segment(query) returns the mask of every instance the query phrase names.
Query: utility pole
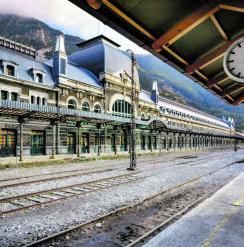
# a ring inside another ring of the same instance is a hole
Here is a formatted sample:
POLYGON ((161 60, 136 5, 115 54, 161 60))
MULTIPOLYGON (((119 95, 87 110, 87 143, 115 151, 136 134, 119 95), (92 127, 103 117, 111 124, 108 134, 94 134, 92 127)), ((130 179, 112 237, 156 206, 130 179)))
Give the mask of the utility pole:
POLYGON ((131 57, 131 76, 126 73, 126 71, 125 70, 126 75, 130 78, 131 82, 131 109, 130 124, 130 128, 129 130, 130 134, 129 138, 130 138, 129 148, 130 158, 130 166, 126 169, 134 171, 136 167, 136 136, 135 129, 136 131, 135 114, 135 108, 134 110, 135 102, 135 90, 134 71, 134 67, 136 66, 136 62, 134 54, 135 53, 131 50, 126 50, 130 53, 131 57))

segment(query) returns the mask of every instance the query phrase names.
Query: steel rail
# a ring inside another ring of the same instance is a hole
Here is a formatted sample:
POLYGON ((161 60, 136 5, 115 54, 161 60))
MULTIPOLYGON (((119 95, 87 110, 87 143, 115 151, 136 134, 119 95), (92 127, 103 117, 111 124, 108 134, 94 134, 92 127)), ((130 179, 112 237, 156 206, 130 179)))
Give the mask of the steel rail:
MULTIPOLYGON (((168 189, 162 191, 139 202, 137 202, 127 206, 121 207, 108 213, 103 215, 96 218, 80 224, 59 232, 46 237, 40 239, 26 245, 24 247, 40 246, 40 244, 43 244, 49 241, 51 241, 55 239, 73 231, 75 231, 92 223, 105 220, 107 218, 127 210, 140 205, 143 203, 153 199, 158 196, 175 190, 186 185, 193 183, 203 178, 216 173, 231 166, 232 165, 236 164, 236 162, 234 162, 215 170, 196 177, 183 182, 183 183, 177 185, 168 189)), ((209 196, 211 193, 210 191, 207 195, 209 196)), ((200 199, 198 199, 197 202, 200 202, 200 199)), ((189 206, 188 206, 187 208, 193 208, 189 206)), ((221 183, 220 189, 222 185, 223 186, 221 183)), ((183 214, 183 212, 180 213, 183 214)), ((194 205, 197 203, 193 204, 194 205)))

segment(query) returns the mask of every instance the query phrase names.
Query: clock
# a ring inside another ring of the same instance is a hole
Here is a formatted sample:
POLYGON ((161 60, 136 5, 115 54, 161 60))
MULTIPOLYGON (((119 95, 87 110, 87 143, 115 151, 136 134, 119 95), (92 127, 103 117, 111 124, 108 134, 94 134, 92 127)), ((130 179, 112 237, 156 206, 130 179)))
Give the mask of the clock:
POLYGON ((223 65, 226 73, 230 78, 238 82, 244 83, 244 36, 233 43, 228 49, 225 54, 224 59, 223 65))

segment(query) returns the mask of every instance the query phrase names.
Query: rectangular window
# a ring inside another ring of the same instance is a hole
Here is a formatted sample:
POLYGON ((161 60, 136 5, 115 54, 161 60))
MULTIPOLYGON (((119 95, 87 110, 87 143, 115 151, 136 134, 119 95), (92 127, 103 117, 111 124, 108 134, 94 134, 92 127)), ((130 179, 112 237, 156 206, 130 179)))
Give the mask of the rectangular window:
POLYGON ((1 99, 3 100, 7 100, 8 98, 8 91, 2 90, 1 91, 1 99))
POLYGON ((31 104, 34 104, 35 102, 35 96, 31 96, 31 104))
POLYGON ((15 156, 16 152, 16 131, 12 129, 1 129, 0 132, 0 156, 2 157, 11 156, 15 156))
POLYGON ((10 76, 15 76, 15 67, 11 65, 7 65, 6 68, 6 74, 10 76))
POLYGON ((13 92, 11 94, 11 100, 13 101, 17 101, 17 97, 18 97, 17 93, 13 92))

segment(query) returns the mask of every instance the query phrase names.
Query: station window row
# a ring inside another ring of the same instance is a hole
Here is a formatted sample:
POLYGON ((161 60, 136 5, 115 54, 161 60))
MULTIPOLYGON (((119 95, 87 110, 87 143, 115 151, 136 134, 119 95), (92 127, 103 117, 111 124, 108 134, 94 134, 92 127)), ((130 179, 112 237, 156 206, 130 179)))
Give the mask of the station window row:
POLYGON ((47 105, 47 99, 44 97, 36 96, 32 95, 31 98, 31 104, 43 105, 47 105))
POLYGON ((14 92, 10 92, 6 90, 1 90, 1 100, 6 100, 17 101, 18 99, 18 93, 14 92))
MULTIPOLYGON (((75 109, 73 110, 77 109, 77 104, 75 100, 71 99, 68 102, 68 109, 75 109)), ((81 110, 84 111, 89 112, 90 110, 90 106, 88 102, 83 102, 82 107, 81 105, 81 110)), ((101 113, 101 106, 99 104, 95 104, 94 108, 94 112, 99 113, 101 113)))

